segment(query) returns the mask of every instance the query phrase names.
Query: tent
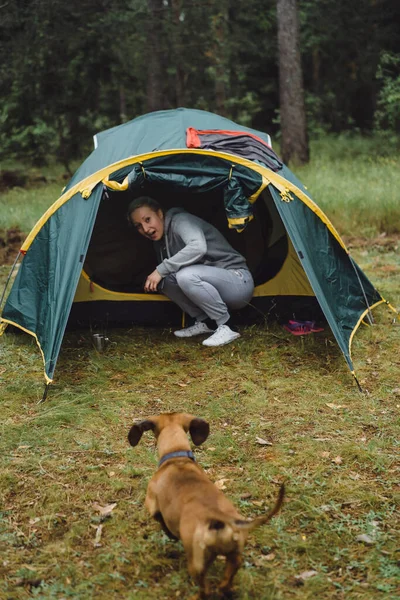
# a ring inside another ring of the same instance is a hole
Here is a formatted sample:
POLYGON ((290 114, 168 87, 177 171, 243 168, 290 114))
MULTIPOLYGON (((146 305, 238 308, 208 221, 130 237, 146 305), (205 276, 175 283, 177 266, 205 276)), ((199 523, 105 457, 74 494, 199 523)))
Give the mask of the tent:
POLYGON ((181 206, 216 225, 234 246, 245 255, 256 284, 253 300, 242 316, 246 318, 286 305, 293 316, 299 318, 322 311, 354 376, 350 342, 364 318, 372 319, 371 309, 385 301, 352 258, 336 229, 295 176, 274 153, 269 136, 208 112, 181 108, 150 113, 96 135, 94 150, 75 173, 61 195, 34 226, 21 248, 23 259, 4 307, 0 324, 1 333, 10 324, 34 336, 42 354, 47 385, 52 381, 66 325, 99 322, 151 323, 179 323, 181 319, 178 309, 162 295, 143 294, 143 284, 147 274, 155 268, 155 256, 150 242, 129 229, 126 218, 127 206, 134 197, 152 195, 166 207, 181 206))

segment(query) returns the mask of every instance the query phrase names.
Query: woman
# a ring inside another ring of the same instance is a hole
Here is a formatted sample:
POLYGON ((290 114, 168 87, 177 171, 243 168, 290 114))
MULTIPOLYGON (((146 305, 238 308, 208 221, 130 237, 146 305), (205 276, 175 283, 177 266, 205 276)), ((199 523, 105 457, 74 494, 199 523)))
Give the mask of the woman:
POLYGON ((154 242, 159 263, 155 270, 147 277, 144 287, 145 292, 162 292, 195 320, 194 325, 174 332, 175 336, 182 338, 209 333, 213 334, 202 342, 206 346, 219 346, 227 344, 241 336, 229 327, 230 318, 229 309, 240 309, 250 302, 254 288, 254 283, 243 256, 233 249, 224 237, 214 226, 180 208, 172 208, 165 212, 157 201, 148 197, 141 197, 134 200, 128 207, 128 219, 139 233, 154 242))

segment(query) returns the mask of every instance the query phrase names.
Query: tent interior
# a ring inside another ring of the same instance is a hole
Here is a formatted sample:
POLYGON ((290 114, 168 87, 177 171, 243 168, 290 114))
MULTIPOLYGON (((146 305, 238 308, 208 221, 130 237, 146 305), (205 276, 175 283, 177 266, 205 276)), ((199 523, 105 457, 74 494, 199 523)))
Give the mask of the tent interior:
POLYGON ((180 191, 171 193, 164 187, 160 189, 153 185, 140 193, 107 191, 102 197, 83 269, 91 281, 108 290, 126 293, 142 293, 146 276, 156 268, 156 258, 151 241, 138 234, 127 221, 127 209, 131 200, 140 195, 147 195, 157 199, 165 209, 175 206, 179 206, 211 223, 220 230, 232 246, 244 255, 257 286, 273 278, 279 271, 286 258, 288 250, 288 238, 283 224, 268 190, 264 190, 254 205, 254 217, 241 233, 228 228, 228 224, 223 203, 222 190, 218 189, 210 192, 192 194, 180 191))
POLYGON ((90 301, 90 293, 84 301, 73 302, 68 327, 106 322, 121 325, 128 323, 156 324, 181 323, 182 312, 171 302, 149 302, 143 299, 143 288, 146 277, 156 268, 157 264, 152 242, 139 234, 128 224, 127 209, 133 198, 144 195, 153 197, 166 209, 179 206, 211 223, 222 232, 231 245, 245 257, 256 286, 263 286, 248 307, 231 315, 238 322, 254 322, 268 318, 283 321, 291 317, 320 319, 324 317, 294 250, 268 187, 263 190, 253 205, 253 218, 241 232, 229 228, 224 205, 224 185, 210 191, 192 193, 186 188, 148 182, 141 190, 116 191, 106 190, 102 196, 83 268, 84 273, 89 281, 112 293, 114 302, 107 300, 90 301), (303 296, 296 294, 296 283, 293 284, 293 291, 287 291, 291 284, 286 281, 286 294, 272 293, 265 289, 265 284, 274 279, 286 264, 288 274, 294 261, 308 290, 303 296))

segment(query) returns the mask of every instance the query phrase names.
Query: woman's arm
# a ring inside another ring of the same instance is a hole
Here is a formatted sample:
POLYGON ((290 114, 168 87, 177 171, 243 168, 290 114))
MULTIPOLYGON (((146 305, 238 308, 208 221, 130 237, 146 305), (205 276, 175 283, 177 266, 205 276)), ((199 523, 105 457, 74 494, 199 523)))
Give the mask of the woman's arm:
POLYGON ((207 251, 207 245, 204 233, 200 225, 191 220, 190 215, 184 214, 180 214, 175 216, 171 225, 172 231, 167 233, 167 250, 173 236, 179 236, 183 244, 183 248, 170 257, 165 259, 158 265, 156 270, 163 278, 170 273, 176 272, 183 267, 193 264, 199 263, 207 251))

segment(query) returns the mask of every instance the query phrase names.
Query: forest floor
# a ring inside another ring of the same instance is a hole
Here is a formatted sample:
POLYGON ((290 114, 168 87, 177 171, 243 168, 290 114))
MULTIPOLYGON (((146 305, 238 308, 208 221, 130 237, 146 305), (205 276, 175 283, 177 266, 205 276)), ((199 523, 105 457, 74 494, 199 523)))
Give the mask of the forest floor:
MULTIPOLYGON (((394 313, 382 306, 375 311, 377 324, 359 330, 352 345, 355 369, 364 391, 360 394, 328 326, 320 333, 296 338, 275 323, 244 328, 240 339, 220 349, 205 349, 197 340, 177 340, 168 329, 138 328, 109 330, 110 345, 104 354, 93 349, 90 331, 67 331, 47 402, 39 403, 43 390, 42 360, 33 338, 5 333, 0 342, 0 380, 2 395, 0 458, 1 511, 0 516, 0 599, 12 600, 35 598, 119 599, 188 598, 196 589, 190 581, 181 544, 170 542, 143 508, 146 486, 157 465, 154 440, 149 432, 135 449, 126 440, 132 421, 160 412, 185 410, 209 421, 211 430, 208 441, 195 450, 198 462, 247 517, 263 514, 274 502, 281 482, 286 482, 287 496, 281 513, 271 523, 251 533, 244 554, 244 563, 235 580, 236 600, 307 599, 399 599, 399 524, 398 499, 400 474, 398 456, 400 391, 399 322, 393 322, 394 313)), ((400 307, 398 237, 380 236, 374 240, 346 239, 356 260, 381 292, 395 306, 400 307)), ((218 560, 209 573, 215 585, 221 575, 223 564, 218 560)), ((0 266, 0 281, 5 281, 10 265, 0 266)))
MULTIPOLYGON (((66 331, 54 381, 43 404, 43 361, 33 337, 7 332, 0 338, 0 384, 2 392, 0 442, 0 600, 51 599, 142 600, 187 598, 197 590, 190 580, 181 543, 170 542, 144 509, 146 486, 157 465, 155 442, 148 432, 137 447, 131 449, 126 438, 133 421, 156 413, 183 410, 210 421, 210 438, 195 451, 198 462, 247 518, 262 514, 274 503, 281 482, 286 482, 287 496, 280 514, 267 525, 251 532, 244 553, 244 563, 235 579, 235 600, 399 600, 399 492, 400 324, 391 310, 384 305, 375 310, 376 325, 359 329, 351 347, 355 370, 364 392, 360 394, 328 325, 319 333, 295 338, 275 322, 241 328, 242 337, 226 347, 206 350, 197 339, 179 341, 168 328, 108 329, 110 344, 104 354, 94 350, 90 330, 66 331)), ((399 211, 397 178, 400 159, 395 155, 377 159, 364 139, 315 141, 314 160, 299 174, 336 222, 353 257, 388 302, 400 309, 399 211)), ((66 178, 61 167, 43 172, 32 171, 22 180, 1 179, 0 244, 0 293, 24 237, 44 211, 59 197, 66 178)), ((218 560, 209 573, 213 584, 218 582, 224 565, 218 560)))

